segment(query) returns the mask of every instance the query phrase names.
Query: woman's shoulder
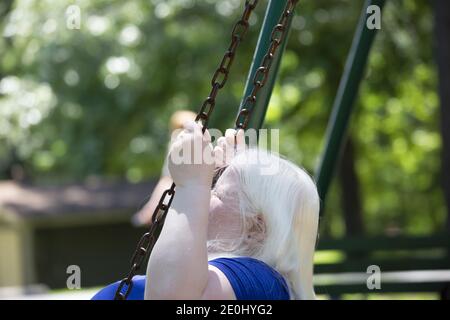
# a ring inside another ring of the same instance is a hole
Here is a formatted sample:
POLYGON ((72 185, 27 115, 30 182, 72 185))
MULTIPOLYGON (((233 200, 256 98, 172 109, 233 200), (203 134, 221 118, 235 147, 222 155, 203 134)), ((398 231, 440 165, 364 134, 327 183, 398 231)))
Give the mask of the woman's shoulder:
POLYGON ((289 300, 289 289, 287 283, 280 273, 263 261, 250 257, 220 257, 209 261, 209 264, 217 268, 226 276, 232 287, 238 300, 289 300))

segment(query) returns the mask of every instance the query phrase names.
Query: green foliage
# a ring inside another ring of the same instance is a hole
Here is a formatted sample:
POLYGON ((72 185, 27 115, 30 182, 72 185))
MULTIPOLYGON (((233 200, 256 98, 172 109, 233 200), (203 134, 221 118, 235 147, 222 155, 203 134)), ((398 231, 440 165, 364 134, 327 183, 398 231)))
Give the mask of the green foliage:
MULTIPOLYGON (((125 177, 133 183, 159 174, 167 142, 167 123, 172 111, 183 108, 196 110, 209 91, 210 79, 228 44, 232 24, 239 18, 243 1, 149 0, 118 1, 16 0, 12 10, 1 24, 0 55, 0 158, 0 171, 17 158, 23 163, 32 179, 39 182, 79 181, 92 174, 116 178, 125 177), (66 26, 65 9, 75 3, 81 7, 81 30, 69 30, 66 26)), ((357 170, 361 184, 366 225, 370 233, 383 232, 387 226, 419 233, 440 229, 445 215, 439 183, 439 154, 441 146, 438 123, 438 98, 436 94, 436 74, 432 53, 432 22, 431 9, 426 1, 397 0, 388 2, 384 12, 382 28, 377 39, 352 121, 351 133, 357 145, 357 170)), ((267 117, 267 126, 281 128, 281 152, 313 172, 317 164, 331 107, 363 1, 317 0, 300 3, 267 117)), ((212 125, 223 129, 232 124, 242 92, 264 10, 262 1, 246 41, 239 50, 229 82, 219 99, 212 125)), ((334 184, 324 216, 332 234, 339 234, 343 231, 339 201, 339 188, 334 184)))

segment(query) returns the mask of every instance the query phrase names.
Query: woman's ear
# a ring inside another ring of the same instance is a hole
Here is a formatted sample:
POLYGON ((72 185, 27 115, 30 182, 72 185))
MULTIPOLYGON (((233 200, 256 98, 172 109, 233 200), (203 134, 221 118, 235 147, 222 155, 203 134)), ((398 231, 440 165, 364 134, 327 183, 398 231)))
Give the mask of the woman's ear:
POLYGON ((246 233, 246 241, 252 243, 253 246, 255 242, 258 243, 263 242, 266 237, 266 223, 264 218, 262 214, 258 214, 253 218, 251 218, 247 220, 245 224, 247 225, 247 230, 243 231, 246 233))

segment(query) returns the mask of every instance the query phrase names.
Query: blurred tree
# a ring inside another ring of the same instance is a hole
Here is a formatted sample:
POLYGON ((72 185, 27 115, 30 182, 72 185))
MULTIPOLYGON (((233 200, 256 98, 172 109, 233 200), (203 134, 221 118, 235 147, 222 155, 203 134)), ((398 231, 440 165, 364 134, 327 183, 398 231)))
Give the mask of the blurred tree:
POLYGON ((441 160, 442 172, 441 179, 447 206, 447 230, 450 230, 450 44, 449 40, 450 32, 450 2, 443 0, 434 0, 435 32, 435 41, 436 55, 439 72, 439 85, 441 112, 441 128, 443 144, 441 160))
POLYGON ((360 235, 364 233, 364 226, 362 212, 362 206, 359 182, 355 166, 355 150, 353 141, 351 137, 348 136, 344 149, 339 169, 338 176, 341 192, 341 201, 342 211, 344 215, 345 226, 347 235, 360 235))
MULTIPOLYGON (((2 161, 0 168, 1 171, 0 176, 3 176, 9 179, 13 179, 18 178, 19 174, 14 173, 20 171, 21 165, 17 164, 20 161, 14 152, 14 150, 11 150, 11 154, 2 161)), ((0 24, 3 28, 7 17, 11 10, 13 6, 13 0, 6 0, 0 4, 0 24)), ((0 82, 5 74, 4 73, 0 64, 0 82)), ((0 91, 0 98, 2 94, 0 91)))
MULTIPOLYGON (((14 0, 11 11, 0 27, 0 71, 5 75, 0 81, 0 170, 3 179, 13 151, 36 183, 60 183, 79 180, 94 175, 137 182, 159 174, 166 146, 168 118, 175 109, 188 108, 196 111, 209 90, 211 76, 228 44, 232 24, 241 16, 243 0, 135 0, 131 1, 107 0, 14 0), (81 8, 81 29, 72 29, 66 27, 66 8, 74 3, 81 8)), ((442 143, 438 122, 437 78, 432 52, 432 11, 428 2, 416 0, 388 1, 382 20, 382 29, 377 38, 350 130, 354 151, 354 160, 345 160, 346 177, 355 183, 350 187, 337 180, 332 187, 323 223, 325 233, 337 236, 359 224, 355 215, 357 202, 352 210, 344 199, 359 189, 364 230, 372 234, 386 232, 387 227, 405 232, 420 233, 441 230, 446 212, 441 187, 440 155, 442 143)), ((299 3, 288 46, 267 115, 267 126, 280 129, 281 152, 312 172, 316 165, 332 103, 363 1, 317 0, 299 3)), ((260 2, 249 33, 239 50, 228 85, 220 96, 211 125, 223 129, 232 124, 242 92, 266 2, 260 2)))

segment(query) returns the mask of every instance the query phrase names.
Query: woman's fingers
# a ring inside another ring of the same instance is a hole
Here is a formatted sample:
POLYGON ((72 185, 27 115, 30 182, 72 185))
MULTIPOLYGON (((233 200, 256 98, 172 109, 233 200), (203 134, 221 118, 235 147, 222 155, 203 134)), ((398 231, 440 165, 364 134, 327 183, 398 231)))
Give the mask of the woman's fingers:
MULTIPOLYGON (((208 130, 205 130, 205 132, 203 132, 203 125, 199 122, 191 121, 187 121, 184 125, 184 129, 185 133, 189 133, 193 134, 195 139, 201 139, 206 142, 209 143, 211 142, 211 136, 208 130)), ((183 135, 183 134, 184 133, 180 134, 183 135)))
POLYGON ((243 145, 245 142, 245 133, 243 129, 239 129, 236 134, 236 138, 238 146, 239 145, 243 145))
POLYGON ((173 143, 170 148, 169 155, 172 155, 176 153, 179 154, 179 153, 183 148, 183 140, 180 138, 173 143))
MULTIPOLYGON (((209 130, 205 130, 205 132, 203 134, 203 140, 206 142, 211 143, 211 136, 209 130)), ((199 132, 202 132, 202 128, 201 131, 199 132)))
POLYGON ((227 129, 225 133, 225 136, 221 137, 217 140, 217 146, 218 146, 223 149, 224 153, 227 154, 231 152, 234 154, 234 150, 241 151, 245 149, 245 135, 244 130, 241 129, 237 131, 234 129, 227 129))
POLYGON ((216 146, 213 151, 214 152, 215 164, 216 168, 218 168, 222 167, 226 165, 225 161, 224 152, 222 148, 218 146, 216 146))
POLYGON ((201 141, 208 144, 208 146, 213 153, 213 156, 216 167, 224 166, 230 163, 234 157, 236 151, 242 151, 245 147, 245 139, 244 130, 227 129, 224 135, 217 140, 215 149, 211 147, 211 136, 208 130, 203 133, 203 128, 201 123, 193 121, 189 121, 184 124, 184 130, 180 136, 181 144, 188 142, 188 140, 201 141))
POLYGON ((217 146, 221 147, 224 151, 226 148, 226 141, 225 137, 220 137, 217 141, 217 146))
POLYGON ((225 134, 227 145, 229 147, 235 148, 238 151, 242 151, 245 147, 245 134, 244 130, 240 129, 237 131, 233 129, 228 129, 225 134))
POLYGON ((245 140, 245 133, 243 129, 239 129, 236 134, 236 148, 238 152, 245 150, 245 145, 246 147, 245 140))
POLYGON ((202 130, 203 128, 202 124, 199 122, 194 122, 194 135, 197 137, 203 137, 203 135, 204 135, 202 130))
POLYGON ((191 120, 186 122, 185 122, 183 126, 185 131, 188 132, 192 132, 190 133, 194 132, 196 126, 197 126, 195 121, 191 120))
POLYGON ((235 140, 236 130, 232 129, 227 129, 225 133, 225 135, 226 141, 229 146, 234 146, 235 140))

